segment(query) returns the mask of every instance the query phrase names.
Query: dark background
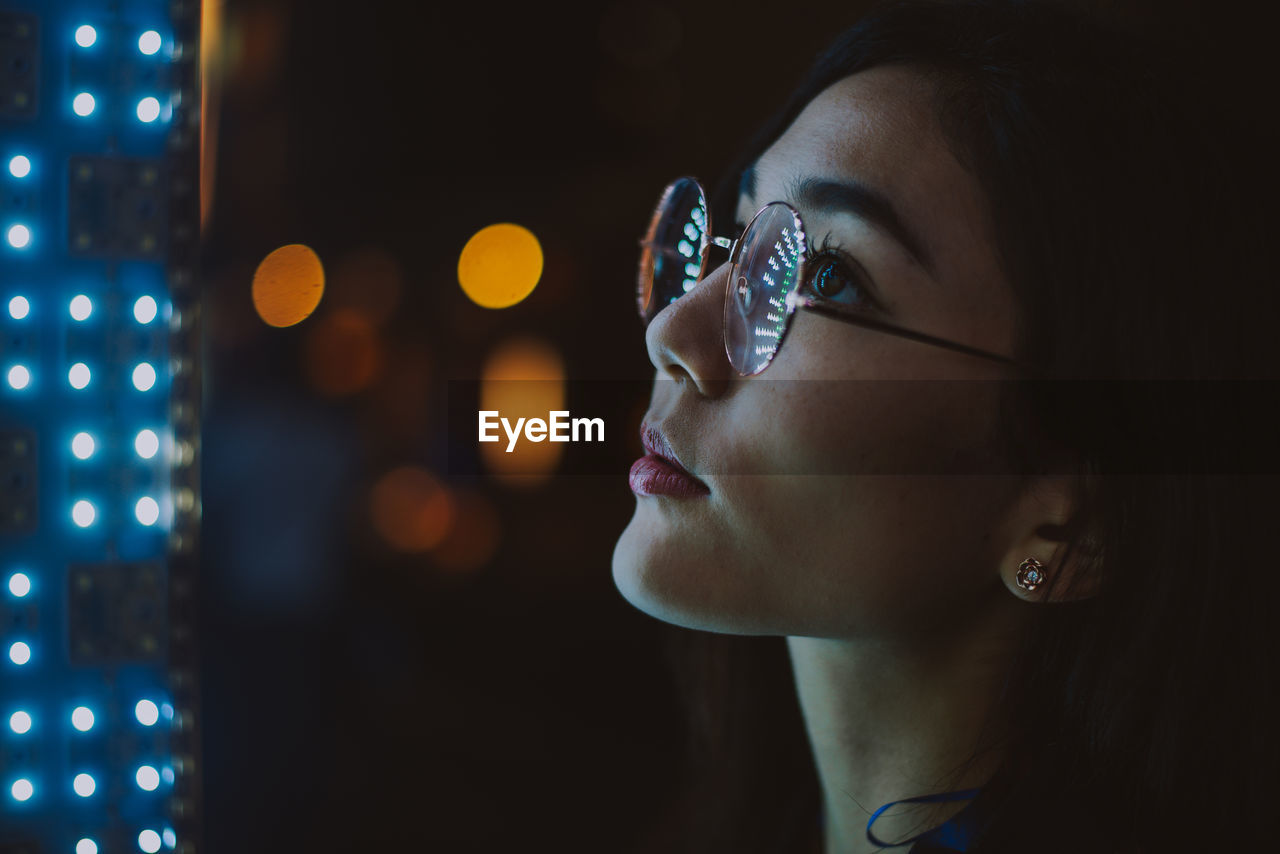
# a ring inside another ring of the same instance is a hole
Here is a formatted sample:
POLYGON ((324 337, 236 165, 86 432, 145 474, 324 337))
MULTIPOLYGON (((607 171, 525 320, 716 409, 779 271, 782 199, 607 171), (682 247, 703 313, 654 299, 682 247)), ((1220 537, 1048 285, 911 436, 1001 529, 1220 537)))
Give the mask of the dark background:
MULTIPOLYGON (((225 5, 215 187, 205 249, 206 390, 203 459, 203 759, 207 850, 212 852, 392 850, 489 851, 551 846, 563 851, 639 851, 672 797, 683 746, 683 721, 660 648, 664 626, 625 603, 612 584, 609 556, 634 507, 625 477, 639 440, 619 441, 616 477, 564 476, 521 490, 482 477, 445 479, 483 526, 460 529, 454 539, 494 540, 491 556, 469 569, 458 555, 396 550, 371 524, 371 493, 385 473, 409 465, 445 477, 443 390, 449 381, 476 377, 487 354, 514 335, 537 335, 561 353, 569 379, 632 380, 652 375, 634 306, 635 242, 663 183, 683 173, 714 181, 752 129, 782 100, 812 57, 866 3, 472 3, 435 5, 374 0, 344 4, 290 0, 232 0, 225 5), (456 285, 457 254, 475 230, 508 220, 535 232, 547 256, 541 283, 527 300, 503 312, 477 308, 456 285), (271 249, 296 241, 313 247, 327 267, 327 292, 315 314, 294 328, 274 329, 257 320, 249 294, 254 268, 271 249)), ((1244 117, 1227 131, 1258 151, 1273 100, 1261 42, 1271 30, 1247 4, 1089 3, 1122 9, 1145 28, 1185 38, 1188 62, 1205 70, 1204 94, 1244 117)))

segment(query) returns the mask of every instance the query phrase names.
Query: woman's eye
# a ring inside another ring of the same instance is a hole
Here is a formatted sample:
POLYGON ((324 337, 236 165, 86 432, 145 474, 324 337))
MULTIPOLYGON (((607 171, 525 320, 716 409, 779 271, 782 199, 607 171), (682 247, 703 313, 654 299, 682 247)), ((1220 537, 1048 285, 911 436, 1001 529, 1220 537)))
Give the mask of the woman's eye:
POLYGON ((862 283, 859 275, 849 270, 846 264, 837 258, 820 256, 812 262, 810 278, 810 287, 814 294, 827 301, 859 308, 872 308, 874 304, 862 283))

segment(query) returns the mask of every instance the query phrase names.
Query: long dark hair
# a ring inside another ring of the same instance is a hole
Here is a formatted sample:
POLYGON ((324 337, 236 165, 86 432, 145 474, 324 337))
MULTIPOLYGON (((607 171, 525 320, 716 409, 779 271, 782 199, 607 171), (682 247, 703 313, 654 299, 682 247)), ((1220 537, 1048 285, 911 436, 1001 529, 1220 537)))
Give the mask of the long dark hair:
MULTIPOLYGON (((1069 459, 1079 484, 1080 512, 1067 533, 1068 549, 1095 567, 1101 591, 1080 603, 1044 605, 1017 652, 999 702, 1014 723, 1002 766, 973 807, 987 822, 975 852, 1231 850, 1262 842, 1272 818, 1276 761, 1276 573, 1263 545, 1277 518, 1273 433, 1256 430, 1261 385, 1227 381, 1274 379, 1280 365, 1269 328, 1280 316, 1258 259, 1263 244, 1262 220, 1246 203, 1238 134, 1248 126, 1213 108, 1167 47, 1057 4, 1017 2, 906 2, 882 6, 841 36, 820 56, 786 105, 749 144, 716 192, 713 217, 731 222, 738 170, 771 143, 812 98, 836 80, 877 65, 907 63, 935 81, 937 115, 952 152, 984 189, 1003 269, 1019 305, 1020 358, 1038 366, 1045 381, 1012 388, 1005 411, 1010 451, 1029 472, 1069 459)), ((731 637, 672 628, 670 654, 691 711, 690 777, 671 851, 801 851, 816 842, 819 794, 782 638, 731 637)))

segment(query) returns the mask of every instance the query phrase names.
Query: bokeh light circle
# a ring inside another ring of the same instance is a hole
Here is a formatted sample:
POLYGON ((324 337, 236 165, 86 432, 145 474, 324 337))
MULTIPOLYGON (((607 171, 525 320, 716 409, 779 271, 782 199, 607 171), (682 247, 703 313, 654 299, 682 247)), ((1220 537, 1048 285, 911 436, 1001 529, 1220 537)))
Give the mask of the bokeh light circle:
POLYGON ((485 308, 505 308, 519 303, 534 290, 542 274, 544 260, 541 245, 530 230, 512 223, 499 223, 482 229, 470 238, 462 250, 458 264, 458 279, 463 290, 472 301, 485 308))
POLYGON ((318 306, 324 291, 325 276, 323 266, 317 254, 309 247, 302 244, 290 244, 278 248, 267 255, 255 270, 252 287, 252 297, 255 308, 262 320, 271 326, 284 327, 295 325, 310 315, 318 306))
POLYGON ((382 476, 372 488, 370 508, 374 527, 383 538, 396 549, 408 552, 420 552, 432 549, 444 539, 454 522, 455 510, 452 498, 445 486, 435 476, 423 469, 411 466, 405 466, 393 470, 382 476))

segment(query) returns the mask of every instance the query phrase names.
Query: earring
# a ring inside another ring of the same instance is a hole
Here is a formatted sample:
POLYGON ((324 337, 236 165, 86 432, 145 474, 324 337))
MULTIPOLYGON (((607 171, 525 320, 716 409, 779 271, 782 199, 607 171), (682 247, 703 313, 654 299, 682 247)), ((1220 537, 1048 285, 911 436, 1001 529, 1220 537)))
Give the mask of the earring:
POLYGON ((1042 563, 1034 557, 1028 557, 1019 566, 1016 573, 1016 582, 1019 587, 1028 591, 1032 591, 1044 581, 1045 577, 1042 563))

